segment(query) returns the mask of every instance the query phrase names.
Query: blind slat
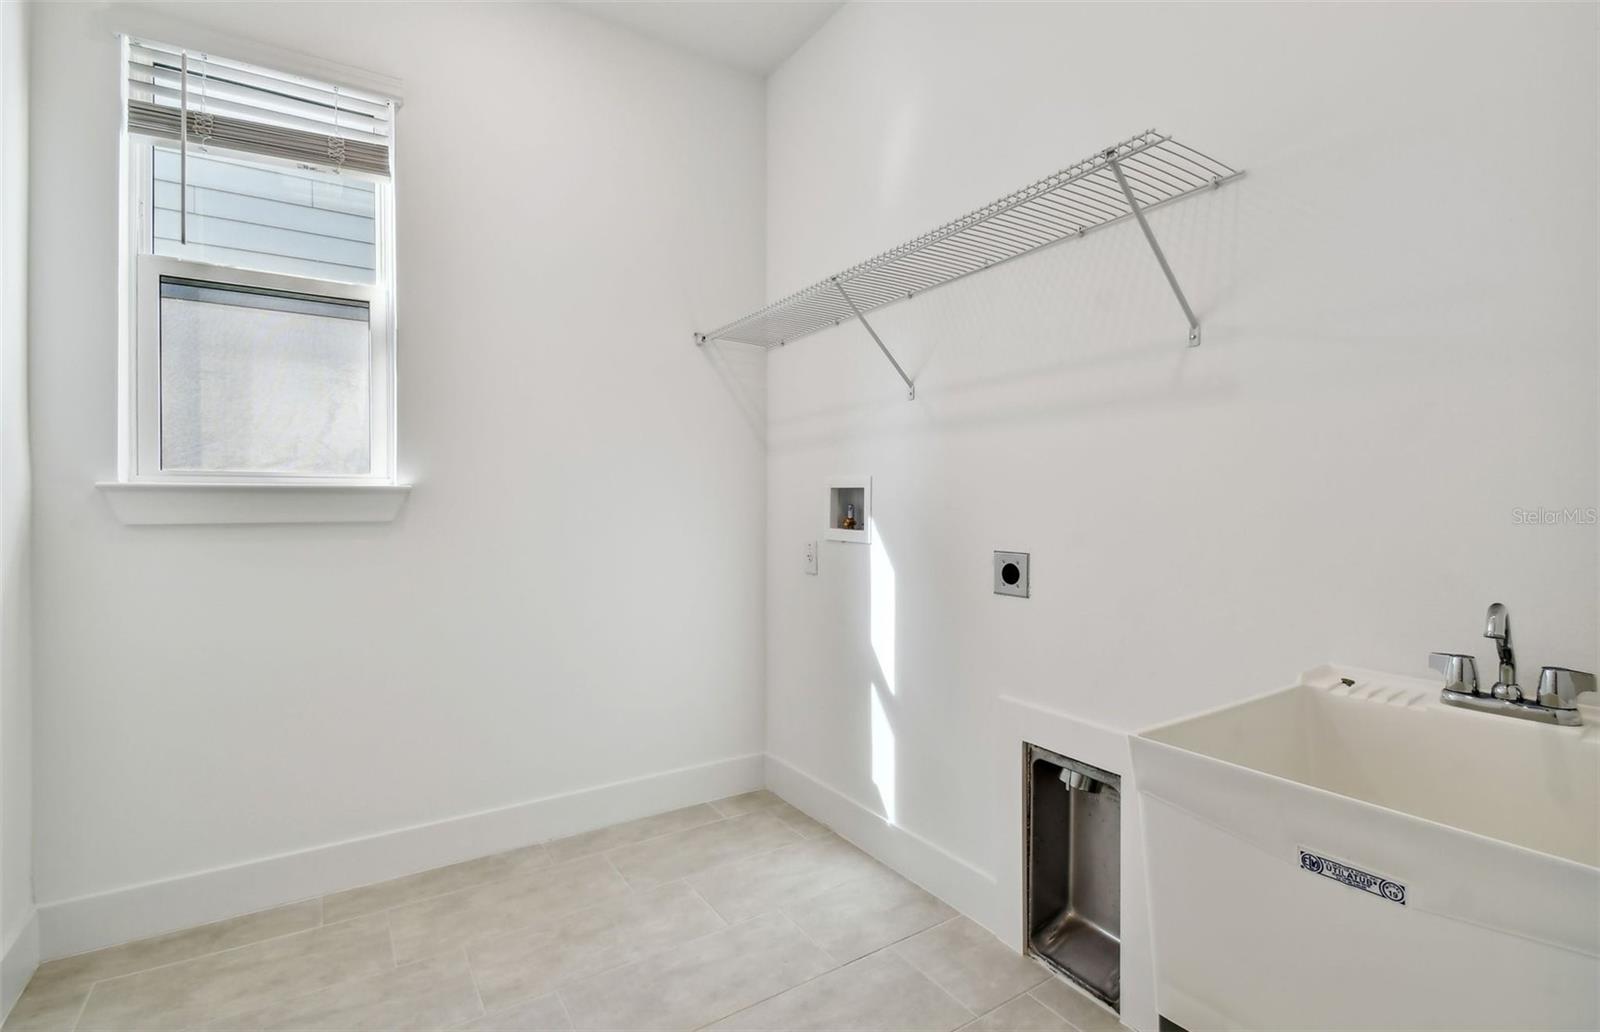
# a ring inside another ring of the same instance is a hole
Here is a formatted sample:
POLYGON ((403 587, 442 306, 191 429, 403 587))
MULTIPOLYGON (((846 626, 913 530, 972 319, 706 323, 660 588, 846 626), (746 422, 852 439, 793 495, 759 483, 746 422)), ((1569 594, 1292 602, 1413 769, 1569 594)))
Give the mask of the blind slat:
MULTIPOLYGON (((340 123, 373 126, 375 132, 385 133, 389 122, 389 111, 372 112, 369 105, 358 103, 352 98, 330 93, 326 99, 286 95, 256 87, 231 77, 226 78, 213 74, 195 71, 197 62, 190 60, 190 98, 216 98, 235 101, 245 105, 276 109, 320 122, 332 122, 335 116, 340 123)), ((146 87, 152 82, 176 90, 182 82, 180 70, 163 65, 130 65, 130 83, 146 87)))
MULTIPOLYGON (((391 103, 375 95, 190 52, 187 86, 189 143, 272 157, 329 169, 347 169, 386 178, 390 173, 391 103)), ((183 49, 162 44, 129 40, 127 49, 128 127, 134 133, 175 140, 182 137, 183 49)))
MULTIPOLYGON (((389 106, 390 98, 355 88, 296 75, 223 57, 191 48, 187 50, 191 62, 209 63, 213 68, 225 68, 251 74, 263 80, 262 88, 297 95, 319 92, 353 96, 370 102, 381 108, 389 106)), ((185 48, 142 40, 129 39, 133 48, 154 55, 155 60, 176 67, 185 48)))
MULTIPOLYGON (((236 102, 219 95, 213 88, 205 98, 200 95, 195 78, 191 75, 189 95, 191 117, 208 112, 266 124, 382 144, 387 144, 386 126, 379 126, 366 116, 345 113, 337 123, 249 103, 236 102)), ((129 79, 130 96, 141 94, 136 98, 178 110, 180 91, 178 76, 156 84, 129 79)))
MULTIPOLYGON (((311 82, 200 54, 190 52, 191 75, 209 74, 213 77, 224 77, 261 90, 313 101, 331 106, 335 100, 365 114, 386 118, 391 106, 386 99, 354 89, 311 82)), ((173 70, 178 68, 181 52, 177 50, 154 50, 143 44, 130 41, 130 66, 147 67, 157 65, 173 70)))
MULTIPOLYGON (((205 142, 209 146, 278 158, 325 168, 351 169, 382 177, 389 175, 389 153, 386 145, 332 137, 326 134, 268 126, 226 116, 214 116, 205 142)), ((177 109, 130 99, 128 111, 129 131, 175 141, 180 139, 180 115, 177 109)), ((195 144, 200 140, 196 127, 196 112, 190 111, 190 140, 195 144)))

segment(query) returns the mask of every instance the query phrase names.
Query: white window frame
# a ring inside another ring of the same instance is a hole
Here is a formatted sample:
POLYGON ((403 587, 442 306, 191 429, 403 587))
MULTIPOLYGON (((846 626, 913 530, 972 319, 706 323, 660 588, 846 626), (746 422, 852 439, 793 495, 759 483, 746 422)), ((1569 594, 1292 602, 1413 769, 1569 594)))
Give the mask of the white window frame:
MULTIPOLYGON (((394 322, 394 205, 393 180, 342 172, 374 183, 376 268, 372 284, 307 277, 154 255, 154 146, 171 142, 127 131, 124 142, 127 187, 128 329, 125 335, 120 467, 124 483, 167 485, 341 487, 397 484, 396 337, 394 322), (173 276, 202 282, 364 302, 369 306, 370 349, 369 408, 371 471, 365 475, 323 474, 297 472, 164 470, 161 463, 160 279, 173 276)), ((262 157, 219 151, 219 155, 267 165, 296 166, 262 157)))

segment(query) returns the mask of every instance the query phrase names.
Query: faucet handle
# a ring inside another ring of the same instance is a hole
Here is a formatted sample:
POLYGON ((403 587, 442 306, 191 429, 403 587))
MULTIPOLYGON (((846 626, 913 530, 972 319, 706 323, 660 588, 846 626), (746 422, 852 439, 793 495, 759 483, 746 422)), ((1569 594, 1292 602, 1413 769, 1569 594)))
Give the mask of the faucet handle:
POLYGON ((1538 703, 1542 706, 1561 709, 1576 709, 1578 694, 1597 691, 1595 674, 1566 668, 1545 666, 1542 670, 1539 681, 1538 703))
POLYGON ((1428 659, 1431 668, 1445 675, 1445 690, 1467 694, 1477 694, 1479 685, 1474 656, 1469 655, 1444 653, 1432 653, 1428 659))

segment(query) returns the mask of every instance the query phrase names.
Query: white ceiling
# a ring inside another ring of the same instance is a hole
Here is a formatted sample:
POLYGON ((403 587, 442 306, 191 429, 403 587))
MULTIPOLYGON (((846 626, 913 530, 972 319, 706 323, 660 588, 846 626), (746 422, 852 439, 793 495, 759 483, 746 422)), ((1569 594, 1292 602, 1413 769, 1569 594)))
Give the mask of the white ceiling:
POLYGON ((769 74, 815 32, 842 5, 843 0, 729 0, 702 2, 669 0, 589 0, 569 4, 595 16, 714 60, 762 75, 769 74))

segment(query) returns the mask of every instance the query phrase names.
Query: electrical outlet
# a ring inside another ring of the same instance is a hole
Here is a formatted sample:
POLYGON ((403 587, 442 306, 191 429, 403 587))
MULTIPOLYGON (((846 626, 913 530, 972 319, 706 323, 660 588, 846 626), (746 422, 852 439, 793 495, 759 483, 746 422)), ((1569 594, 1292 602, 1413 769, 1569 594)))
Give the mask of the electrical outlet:
POLYGON ((811 541, 805 544, 804 551, 804 572, 808 575, 816 576, 818 572, 817 542, 811 541))
POLYGON ((1025 598, 1029 597, 1029 553, 996 551, 993 554, 994 594, 1025 598))

